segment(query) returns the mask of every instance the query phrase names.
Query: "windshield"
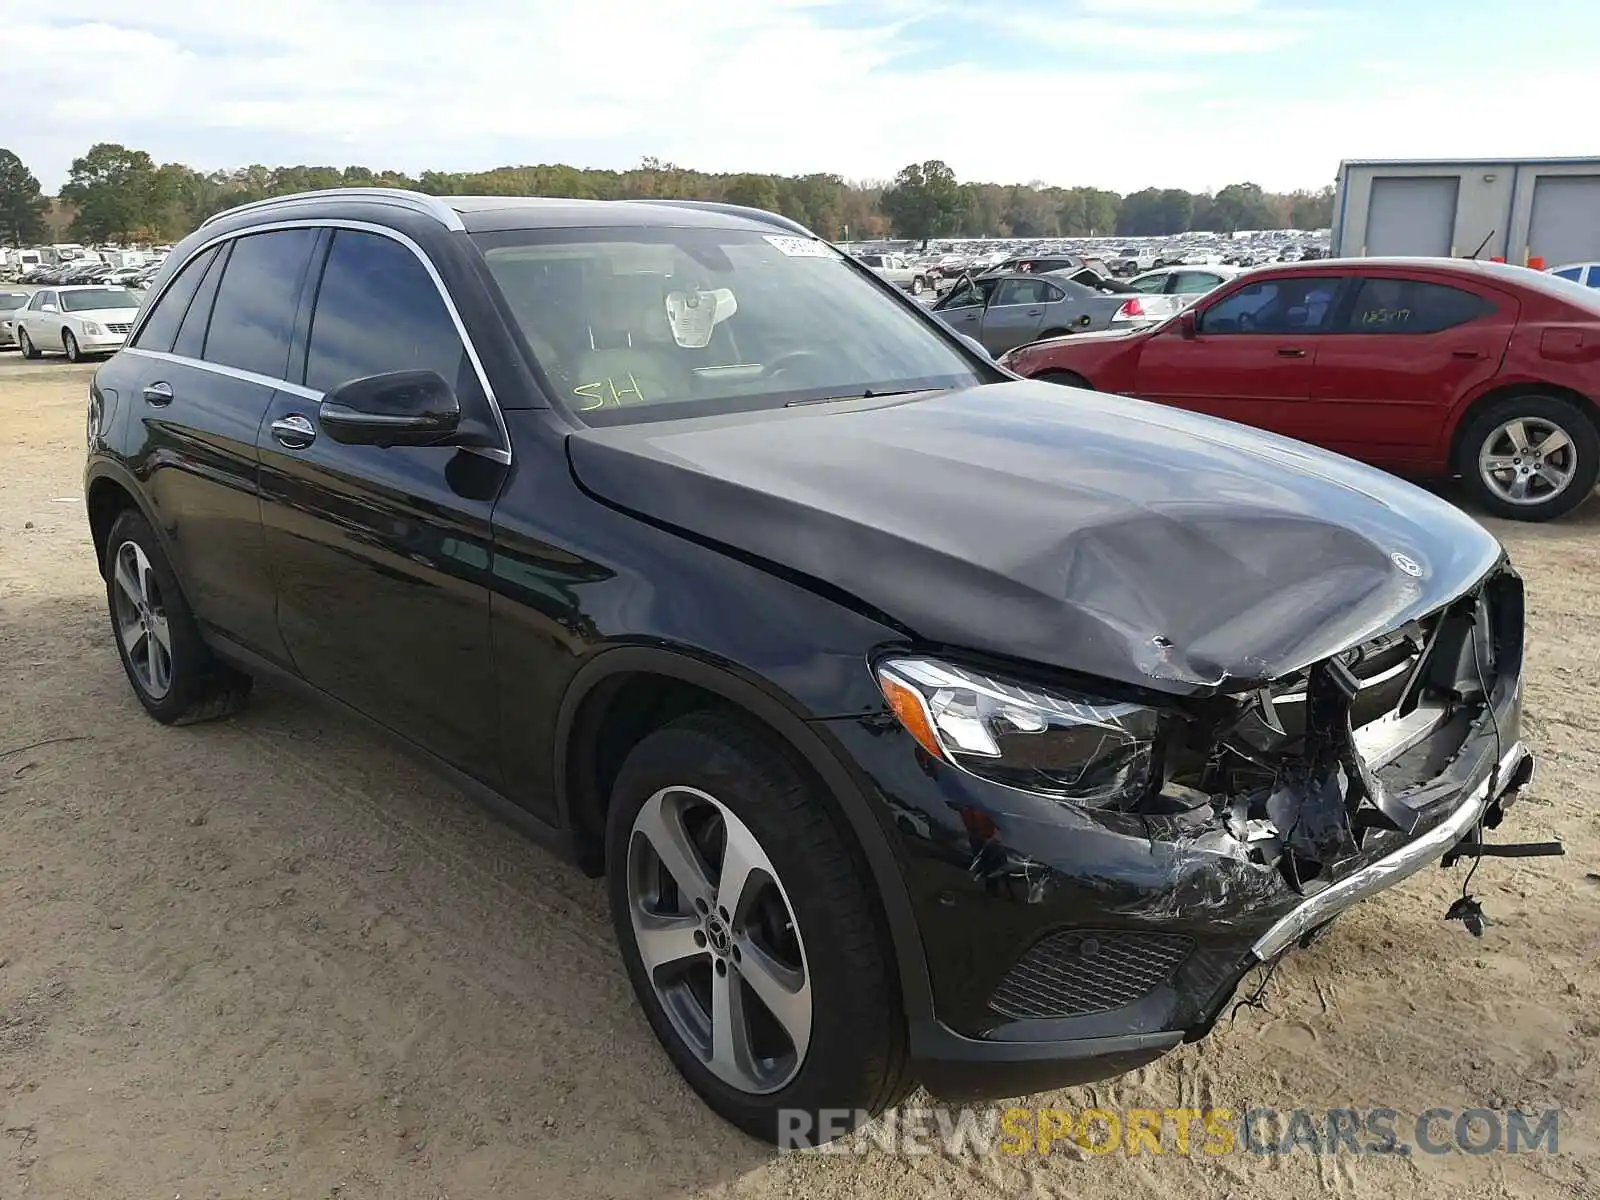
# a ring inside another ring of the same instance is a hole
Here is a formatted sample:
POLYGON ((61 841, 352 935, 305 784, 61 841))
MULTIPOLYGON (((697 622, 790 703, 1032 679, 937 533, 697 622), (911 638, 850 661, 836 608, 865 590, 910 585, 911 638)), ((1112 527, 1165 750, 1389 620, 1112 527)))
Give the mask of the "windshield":
POLYGON ((967 386, 986 381, 974 365, 933 326, 884 292, 823 243, 804 237, 719 228, 621 227, 617 228, 521 230, 476 235, 475 239, 530 348, 562 399, 591 424, 612 424, 765 408, 826 399, 967 386))
POLYGON ((60 292, 60 304, 63 311, 87 311, 111 309, 137 309, 140 300, 124 288, 104 287, 60 292))

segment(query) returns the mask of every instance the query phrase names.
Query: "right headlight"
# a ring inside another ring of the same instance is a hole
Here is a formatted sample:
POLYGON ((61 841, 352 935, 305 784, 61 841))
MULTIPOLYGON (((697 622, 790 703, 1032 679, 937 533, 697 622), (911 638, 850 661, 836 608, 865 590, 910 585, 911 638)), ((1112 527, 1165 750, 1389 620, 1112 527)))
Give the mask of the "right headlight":
POLYGON ((907 656, 884 659, 875 667, 878 684, 897 719, 929 754, 981 778, 1068 803, 1099 808, 1126 808, 1162 784, 1156 750, 1162 715, 1152 708, 1008 680, 932 658, 907 656))

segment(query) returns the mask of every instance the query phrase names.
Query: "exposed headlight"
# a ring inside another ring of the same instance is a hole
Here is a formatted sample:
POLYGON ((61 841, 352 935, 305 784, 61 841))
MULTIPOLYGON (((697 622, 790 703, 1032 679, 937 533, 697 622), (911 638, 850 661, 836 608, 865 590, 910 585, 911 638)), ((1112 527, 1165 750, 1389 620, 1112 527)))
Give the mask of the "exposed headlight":
POLYGON ((929 657, 896 657, 878 663, 876 676, 890 708, 907 731, 933 756, 981 778, 1066 802, 1090 807, 1127 808, 1161 782, 1155 753, 1162 715, 1151 708, 996 678, 929 657))
POLYGON ((103 332, 100 326, 94 322, 90 321, 83 321, 82 325, 84 333, 91 336, 98 336, 103 332))

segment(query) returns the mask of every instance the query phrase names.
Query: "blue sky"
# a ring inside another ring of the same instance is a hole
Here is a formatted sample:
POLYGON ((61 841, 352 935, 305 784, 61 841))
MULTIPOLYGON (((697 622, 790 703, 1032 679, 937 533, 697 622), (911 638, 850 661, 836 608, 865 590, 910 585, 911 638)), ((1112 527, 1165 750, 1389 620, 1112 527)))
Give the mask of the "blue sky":
POLYGON ((467 170, 535 161, 624 168, 649 155, 708 170, 835 171, 854 179, 886 179, 907 162, 938 156, 964 179, 1094 185, 1127 191, 1146 186, 1218 187, 1246 178, 1278 190, 1330 183, 1341 157, 1539 156, 1600 153, 1590 109, 1600 48, 1600 0, 1309 0, 520 0, 138 0, 56 0, 7 9, 0 81, 11 115, 0 138, 54 191, 72 159, 95 141, 119 141, 208 170, 260 162, 467 170))

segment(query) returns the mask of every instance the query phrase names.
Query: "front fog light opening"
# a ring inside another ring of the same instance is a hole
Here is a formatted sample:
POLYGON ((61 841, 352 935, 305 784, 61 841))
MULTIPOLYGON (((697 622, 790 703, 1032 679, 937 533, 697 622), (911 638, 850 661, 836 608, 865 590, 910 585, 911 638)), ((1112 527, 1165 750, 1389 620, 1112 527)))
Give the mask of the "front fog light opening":
POLYGON ((1142 799, 1159 779, 1156 751, 1161 716, 1151 708, 997 678, 931 658, 887 659, 876 668, 881 689, 900 723, 930 755, 988 781, 1083 806, 1124 809, 1142 799))

